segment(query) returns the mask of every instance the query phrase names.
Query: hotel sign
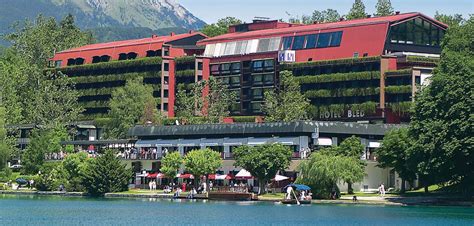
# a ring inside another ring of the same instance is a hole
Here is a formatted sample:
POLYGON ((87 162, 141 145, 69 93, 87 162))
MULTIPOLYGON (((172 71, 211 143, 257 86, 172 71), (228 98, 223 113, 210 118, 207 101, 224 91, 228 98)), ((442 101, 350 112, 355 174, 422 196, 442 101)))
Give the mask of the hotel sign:
POLYGON ((279 51, 278 54, 278 62, 295 62, 296 60, 296 52, 293 50, 287 50, 283 51, 279 51))
POLYGON ((339 112, 332 112, 328 111, 324 112, 320 112, 319 117, 319 118, 324 119, 346 118, 362 118, 367 115, 365 113, 365 112, 361 110, 348 110, 342 114, 339 112))

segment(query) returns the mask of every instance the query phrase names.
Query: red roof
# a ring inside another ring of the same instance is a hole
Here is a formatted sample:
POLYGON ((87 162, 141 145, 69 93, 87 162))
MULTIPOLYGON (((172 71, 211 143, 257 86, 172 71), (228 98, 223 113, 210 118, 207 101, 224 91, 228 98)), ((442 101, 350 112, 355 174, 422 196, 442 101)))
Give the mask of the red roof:
POLYGON ((384 23, 384 24, 407 20, 415 17, 420 16, 432 21, 442 27, 446 28, 448 26, 441 23, 420 13, 405 13, 401 14, 381 17, 375 17, 360 19, 339 21, 337 22, 315 24, 300 26, 296 26, 284 28, 269 29, 252 31, 246 32, 234 33, 230 33, 210 38, 205 39, 198 42, 198 45, 202 45, 235 40, 239 40, 252 39, 258 37, 270 37, 280 35, 300 33, 308 32, 312 32, 320 30, 324 30, 342 28, 384 23))
POLYGON ((173 41, 190 37, 194 36, 198 34, 205 36, 199 32, 194 32, 192 33, 179 34, 175 34, 168 36, 154 36, 147 38, 127 40, 111 42, 86 45, 81 47, 74 48, 67 50, 59 52, 57 53, 65 53, 92 50, 104 49, 121 47, 141 45, 148 44, 158 44, 156 43, 162 44, 173 41))

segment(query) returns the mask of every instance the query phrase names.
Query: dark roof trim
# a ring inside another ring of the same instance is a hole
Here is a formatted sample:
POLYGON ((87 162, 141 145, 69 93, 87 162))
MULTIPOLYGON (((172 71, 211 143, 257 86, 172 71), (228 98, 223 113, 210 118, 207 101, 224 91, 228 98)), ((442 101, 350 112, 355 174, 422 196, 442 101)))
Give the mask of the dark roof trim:
POLYGON ((385 124, 363 124, 347 122, 327 122, 305 121, 299 121, 295 122, 259 123, 220 124, 189 125, 173 126, 136 126, 129 130, 128 136, 133 137, 156 137, 179 136, 183 137, 200 135, 204 137, 207 135, 228 135, 261 134, 306 133, 313 133, 318 130, 321 133, 342 134, 357 135, 384 135, 388 130, 401 127, 401 125, 385 124))

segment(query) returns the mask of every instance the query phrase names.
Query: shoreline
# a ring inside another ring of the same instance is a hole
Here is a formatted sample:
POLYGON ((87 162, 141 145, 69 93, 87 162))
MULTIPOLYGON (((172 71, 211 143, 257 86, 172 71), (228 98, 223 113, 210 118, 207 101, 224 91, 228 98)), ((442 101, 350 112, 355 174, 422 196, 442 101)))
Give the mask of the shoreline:
MULTIPOLYGON (((466 207, 474 207, 474 202, 470 201, 462 201, 458 198, 436 197, 391 197, 380 199, 365 199, 368 197, 359 197, 359 200, 355 202, 349 199, 327 200, 312 200, 312 204, 323 204, 346 205, 368 205, 391 206, 434 206, 432 207, 441 206, 466 207)), ((48 191, 35 191, 31 190, 23 191, 0 190, 0 195, 23 195, 46 196, 69 197, 83 197, 85 198, 90 197, 86 193, 80 192, 70 192, 48 191)), ((150 198, 169 199, 173 199, 173 194, 167 194, 152 193, 144 194, 133 194, 111 193, 106 193, 103 198, 126 198, 137 199, 150 198)), ((271 198, 264 198, 252 201, 256 202, 279 202, 281 199, 271 198)), ((207 197, 198 194, 195 199, 207 200, 207 197)), ((186 196, 181 195, 178 199, 186 199, 186 196)))

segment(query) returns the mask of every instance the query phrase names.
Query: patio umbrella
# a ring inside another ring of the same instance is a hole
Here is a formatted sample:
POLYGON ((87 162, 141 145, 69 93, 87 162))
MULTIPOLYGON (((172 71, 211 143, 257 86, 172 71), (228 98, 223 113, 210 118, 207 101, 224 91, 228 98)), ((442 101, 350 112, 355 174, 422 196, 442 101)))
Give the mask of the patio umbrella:
POLYGON ((290 184, 286 186, 282 189, 282 191, 286 191, 287 188, 290 187, 290 186, 295 188, 295 190, 300 191, 304 191, 302 190, 307 191, 312 189, 309 186, 301 184, 290 184))
POLYGON ((194 179, 194 176, 191 174, 181 174, 180 173, 179 178, 186 179, 194 179))
POLYGON ((16 181, 18 184, 23 185, 28 183, 28 181, 26 179, 22 178, 17 178, 16 181))
POLYGON ((151 173, 153 174, 149 174, 145 177, 152 179, 153 179, 157 178, 158 174, 159 173, 151 173))
POLYGON ((272 180, 279 182, 280 181, 287 180, 290 178, 285 176, 280 175, 276 175, 274 179, 272 180))
POLYGON ((238 179, 242 180, 247 179, 251 179, 253 178, 251 174, 247 170, 243 169, 242 169, 236 174, 235 178, 238 179))
POLYGON ((220 180, 221 177, 226 175, 214 174, 209 174, 208 177, 209 180, 220 180))

